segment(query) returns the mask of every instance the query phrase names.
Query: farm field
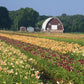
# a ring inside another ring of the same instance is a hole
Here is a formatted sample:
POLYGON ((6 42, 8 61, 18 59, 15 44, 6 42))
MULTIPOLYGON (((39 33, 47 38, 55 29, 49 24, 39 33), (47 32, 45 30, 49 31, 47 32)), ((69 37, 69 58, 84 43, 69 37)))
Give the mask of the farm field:
POLYGON ((57 34, 49 33, 25 33, 4 31, 0 31, 0 48, 1 62, 0 68, 1 68, 0 72, 0 77, 4 79, 1 80, 4 80, 6 76, 7 77, 11 78, 12 77, 14 79, 3 81, 4 82, 8 82, 15 83, 13 82, 20 84, 20 82, 23 83, 27 84, 29 81, 29 84, 83 84, 84 82, 84 34, 71 34, 67 33, 61 34, 62 33, 57 34), (19 60, 20 60, 19 63, 22 59, 22 63, 18 65, 15 63, 19 60), (41 81, 41 79, 48 81, 46 83, 41 81), (34 71, 32 71, 33 66, 36 70, 34 71), (43 73, 41 74, 37 74, 36 76, 36 72, 43 73), (12 53, 9 55, 7 55, 7 52, 12 53), (18 52, 19 50, 19 53, 23 53, 22 54, 18 54, 18 52), (19 69, 19 73, 18 74, 18 69, 19 69), (19 76, 22 75, 22 78, 19 76), (17 53, 13 52, 16 51, 17 53), (21 69, 21 74, 20 72, 21 69), (18 76, 16 75, 19 74, 18 76), (20 68, 18 68, 19 66, 20 68), (4 57, 5 56, 7 57, 4 57), (17 61, 14 61, 15 60, 17 61), (25 67, 22 67, 23 66, 25 67), (9 73, 10 72, 12 73, 9 73), (28 74, 25 74, 26 73, 28 74))
POLYGON ((10 31, 12 32, 6 31, 0 31, 1 32, 7 34, 7 33, 10 34, 15 34, 29 36, 43 38, 45 38, 53 40, 62 41, 72 43, 73 42, 74 43, 78 43, 80 45, 84 45, 84 41, 83 43, 84 39, 84 34, 76 33, 75 34, 73 33, 74 34, 68 33, 55 33, 57 34, 53 33, 40 33, 42 32, 38 33, 34 33, 36 32, 30 33, 26 33, 22 32, 24 33, 20 32, 14 32, 10 31))
POLYGON ((0 84, 24 84, 22 83, 27 84, 41 84, 41 82, 39 80, 40 75, 39 77, 39 71, 35 70, 34 69, 31 65, 27 63, 27 56, 20 52, 20 50, 16 49, 12 46, 7 44, 4 42, 0 40, 0 84))

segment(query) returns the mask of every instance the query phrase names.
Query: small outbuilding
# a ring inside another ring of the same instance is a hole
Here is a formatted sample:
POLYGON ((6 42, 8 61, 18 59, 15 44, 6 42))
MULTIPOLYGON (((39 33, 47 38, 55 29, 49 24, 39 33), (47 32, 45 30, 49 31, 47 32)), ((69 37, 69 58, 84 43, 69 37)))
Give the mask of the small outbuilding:
POLYGON ((26 27, 22 26, 21 28, 20 26, 20 31, 22 32, 26 32, 26 27))
POLYGON ((36 32, 40 32, 40 28, 38 27, 36 27, 35 30, 36 32))
POLYGON ((32 27, 27 27, 27 31, 30 32, 34 32, 34 28, 32 27))
POLYGON ((60 33, 58 32, 63 33, 64 30, 62 22, 56 17, 51 17, 47 19, 43 22, 42 27, 42 31, 44 31, 55 32, 60 33))

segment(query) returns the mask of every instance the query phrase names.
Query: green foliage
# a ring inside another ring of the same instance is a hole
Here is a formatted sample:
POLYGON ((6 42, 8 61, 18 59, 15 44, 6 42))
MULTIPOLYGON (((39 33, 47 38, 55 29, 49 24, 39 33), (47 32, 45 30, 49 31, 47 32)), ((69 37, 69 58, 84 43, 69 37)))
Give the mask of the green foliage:
POLYGON ((35 27, 36 22, 37 23, 39 15, 39 13, 31 8, 27 8, 29 7, 25 8, 22 8, 16 11, 10 11, 10 13, 9 14, 12 20, 12 27, 11 25, 12 28, 10 29, 15 30, 20 30, 18 29, 22 26, 26 26, 25 27, 31 26, 35 27))
POLYGON ((62 22, 64 27, 64 32, 84 32, 84 16, 82 15, 76 15, 70 16, 65 14, 61 14, 63 15, 58 17, 62 22))
POLYGON ((4 7, 0 7, 0 29, 9 29, 11 25, 11 21, 9 17, 9 14, 8 10, 4 7))
POLYGON ((44 21, 45 20, 42 20, 37 23, 36 24, 37 27, 41 28, 44 21))

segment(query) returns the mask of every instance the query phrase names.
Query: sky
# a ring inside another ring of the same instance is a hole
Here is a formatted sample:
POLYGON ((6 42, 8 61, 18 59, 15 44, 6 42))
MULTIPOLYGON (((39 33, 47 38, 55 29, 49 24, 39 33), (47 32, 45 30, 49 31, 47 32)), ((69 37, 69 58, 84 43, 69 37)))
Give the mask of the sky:
POLYGON ((0 6, 4 6, 5 7, 10 11, 14 10, 18 10, 18 9, 27 7, 32 8, 38 12, 39 12, 40 15, 44 15, 55 16, 61 16, 62 14, 73 15, 79 14, 84 15, 84 0, 0 0, 0 6))

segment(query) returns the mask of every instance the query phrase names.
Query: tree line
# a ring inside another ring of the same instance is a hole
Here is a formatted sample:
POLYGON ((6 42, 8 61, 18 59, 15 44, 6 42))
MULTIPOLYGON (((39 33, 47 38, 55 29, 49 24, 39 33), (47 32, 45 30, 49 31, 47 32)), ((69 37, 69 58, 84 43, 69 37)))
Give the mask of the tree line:
MULTIPOLYGON (((11 30, 15 31, 20 30, 18 29, 22 26, 28 27, 31 26, 35 28, 35 27, 39 27, 41 30, 42 24, 46 18, 47 19, 48 17, 52 17, 50 16, 43 15, 39 15, 39 13, 35 10, 31 8, 25 7, 27 8, 20 8, 19 10, 13 11, 7 11, 9 10, 5 7, 1 7, 0 5, 0 29, 11 30)), ((60 19, 63 24, 64 28, 64 32, 84 32, 84 15, 71 15, 63 14, 60 16, 55 16, 60 19)))

